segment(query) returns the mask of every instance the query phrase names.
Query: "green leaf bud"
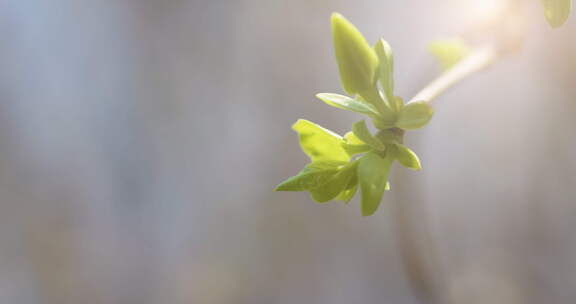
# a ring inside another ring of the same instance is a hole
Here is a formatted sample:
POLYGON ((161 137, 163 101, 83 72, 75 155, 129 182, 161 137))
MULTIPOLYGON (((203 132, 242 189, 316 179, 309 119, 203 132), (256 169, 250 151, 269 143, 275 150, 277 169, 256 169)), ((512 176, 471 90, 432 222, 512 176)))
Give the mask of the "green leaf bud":
POLYGON ((431 119, 433 115, 433 110, 427 102, 422 101, 418 102, 411 102, 405 105, 399 113, 398 118, 395 125, 399 128, 407 130, 411 130, 420 128, 426 125, 431 119))
POLYGON ((387 100, 394 108, 394 87, 393 64, 393 55, 392 50, 389 44, 385 40, 381 39, 375 44, 374 48, 379 60, 378 74, 378 78, 383 89, 387 100))
POLYGON ((341 82, 344 89, 350 96, 359 93, 372 89, 375 82, 375 76, 378 65, 378 57, 366 40, 356 27, 341 15, 337 13, 333 13, 331 19, 334 48, 340 74, 341 82))
POLYGON ((330 93, 320 93, 315 96, 326 103, 334 107, 359 113, 367 115, 375 118, 380 116, 379 112, 372 105, 365 102, 342 95, 330 93))

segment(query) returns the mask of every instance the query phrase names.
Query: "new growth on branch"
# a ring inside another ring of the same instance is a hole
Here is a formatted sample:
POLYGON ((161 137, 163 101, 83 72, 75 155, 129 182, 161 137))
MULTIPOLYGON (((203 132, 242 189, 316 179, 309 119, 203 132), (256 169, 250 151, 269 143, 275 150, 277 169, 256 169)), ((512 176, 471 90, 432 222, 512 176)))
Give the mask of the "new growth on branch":
MULTIPOLYGON (((483 69, 494 62, 502 52, 497 45, 489 45, 472 50, 459 40, 441 41, 431 45, 431 51, 439 60, 445 71, 406 103, 404 99, 394 94, 394 66, 392 49, 386 41, 380 38, 372 47, 357 28, 339 13, 333 13, 331 19, 333 42, 342 87, 348 96, 332 93, 321 93, 316 95, 318 99, 331 106, 365 115, 373 125, 376 132, 372 132, 364 119, 354 123, 351 131, 342 136, 307 120, 300 119, 291 128, 298 133, 300 146, 311 161, 297 174, 276 186, 276 191, 308 191, 314 200, 320 203, 337 200, 347 203, 360 191, 362 215, 369 216, 376 212, 386 191, 392 189, 388 180, 391 167, 396 162, 411 170, 421 170, 421 164, 417 154, 403 144, 406 131, 418 129, 428 124, 434 113, 429 103, 448 89, 467 77, 483 69)), ((553 28, 565 23, 571 11, 571 0, 541 0, 544 7, 545 17, 553 28)))

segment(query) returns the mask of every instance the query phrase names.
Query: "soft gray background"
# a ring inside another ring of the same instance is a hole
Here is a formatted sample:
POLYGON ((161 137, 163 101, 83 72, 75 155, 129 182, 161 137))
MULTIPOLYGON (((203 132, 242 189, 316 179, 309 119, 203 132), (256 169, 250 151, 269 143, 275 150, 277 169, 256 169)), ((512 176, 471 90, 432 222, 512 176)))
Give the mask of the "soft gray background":
POLYGON ((275 184, 298 171, 306 161, 289 126, 302 117, 342 133, 360 116, 327 107, 313 97, 316 92, 341 92, 330 42, 329 14, 334 10, 345 14, 373 41, 383 35, 395 49, 397 93, 408 98, 439 72, 425 48, 430 39, 461 33, 477 20, 478 0, 329 1, 234 0, 1 0, 0 5, 0 231, 0 303, 42 303, 197 304, 379 303, 402 304, 424 303, 412 289, 403 266, 392 206, 401 204, 423 208, 423 224, 435 248, 452 297, 456 303, 572 303, 576 297, 576 191, 575 130, 576 17, 563 28, 553 32, 545 23, 535 0, 524 50, 454 88, 435 103, 436 115, 427 129, 409 134, 408 141, 420 155, 425 169, 418 173, 396 170, 392 181, 393 189, 379 213, 369 218, 360 217, 358 203, 318 205, 304 193, 272 193, 275 184))

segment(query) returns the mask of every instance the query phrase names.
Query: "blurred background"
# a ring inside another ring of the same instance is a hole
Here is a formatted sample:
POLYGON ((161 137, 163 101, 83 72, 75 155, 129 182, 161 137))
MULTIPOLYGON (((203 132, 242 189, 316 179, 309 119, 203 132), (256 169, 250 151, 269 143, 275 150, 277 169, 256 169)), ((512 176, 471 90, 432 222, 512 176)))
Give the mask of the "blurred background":
POLYGON ((384 204, 374 216, 361 218, 357 199, 350 204, 314 204, 306 193, 272 193, 275 184, 299 171, 307 160, 289 126, 300 117, 344 134, 360 116, 328 107, 314 98, 316 92, 341 92, 331 44, 329 17, 334 10, 346 15, 372 42, 383 36, 395 50, 397 94, 408 99, 440 72, 435 61, 426 51, 429 41, 464 33, 486 19, 503 0, 405 0, 401 1, 251 0, 4 0, 0 2, 0 192, 0 302, 17 304, 120 303, 214 304, 363 303, 415 304, 420 303, 573 303, 576 296, 576 174, 574 131, 576 126, 576 17, 556 31, 547 26, 538 0, 525 0, 529 17, 523 49, 459 85, 433 103, 437 113, 428 128, 407 134, 408 144, 421 156, 424 171, 395 170, 384 204))

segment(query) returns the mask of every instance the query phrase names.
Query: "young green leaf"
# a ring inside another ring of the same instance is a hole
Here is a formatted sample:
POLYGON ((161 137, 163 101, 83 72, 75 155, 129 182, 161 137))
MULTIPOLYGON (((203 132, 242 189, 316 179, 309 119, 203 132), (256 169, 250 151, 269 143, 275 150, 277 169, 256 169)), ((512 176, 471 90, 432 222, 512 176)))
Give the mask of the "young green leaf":
POLYGON ((333 177, 338 171, 337 167, 325 168, 321 168, 307 167, 295 176, 289 178, 280 184, 276 187, 275 191, 307 191, 316 188, 325 183, 333 177))
POLYGON ((361 140, 352 132, 347 132, 344 137, 344 141, 345 140, 347 144, 354 145, 365 145, 365 143, 361 140))
POLYGON ((410 149, 403 145, 397 143, 396 148, 396 158, 400 164, 410 169, 417 170, 421 170, 421 164, 419 159, 417 155, 410 149))
POLYGON ((368 115, 372 117, 378 117, 379 113, 371 104, 342 95, 329 93, 320 93, 315 96, 327 104, 341 109, 348 110, 359 113, 368 115))
POLYGON ((343 201, 346 203, 349 203, 350 201, 354 196, 357 191, 357 182, 351 188, 344 190, 341 194, 340 192, 339 196, 335 199, 343 201))
POLYGON ((331 131, 309 121, 300 118, 292 127, 299 135, 299 139, 302 150, 310 157, 312 162, 327 160, 349 161, 350 157, 342 146, 343 141, 342 137, 331 131))
POLYGON ((358 170, 358 178, 361 190, 362 197, 361 202, 363 216, 368 216, 373 214, 378 209, 386 187, 389 174, 394 157, 391 153, 383 157, 375 152, 370 152, 359 159, 358 170))
POLYGON ((354 162, 342 168, 335 174, 323 183, 312 189, 310 191, 314 200, 321 203, 330 201, 335 198, 344 191, 345 191, 351 179, 355 176, 356 172, 356 163, 354 162))
POLYGON ((371 150, 372 148, 368 145, 366 144, 356 137, 353 132, 349 132, 345 134, 344 139, 344 143, 342 144, 343 148, 347 151, 349 155, 353 155, 366 152, 371 150))
POLYGON ((350 180, 345 188, 345 190, 340 193, 336 199, 339 200, 346 202, 344 203, 349 203, 351 199, 352 199, 356 192, 358 187, 357 168, 357 164, 356 162, 356 167, 350 180))
POLYGON ((544 7, 544 13, 547 20, 550 25, 554 28, 559 27, 565 23, 571 12, 572 6, 572 0, 541 0, 544 7))
POLYGON ((385 145, 372 135, 368 129, 364 120, 362 120, 353 124, 352 130, 355 136, 359 139, 373 148, 382 151, 386 149, 385 145))
POLYGON ((396 126, 402 129, 409 130, 417 129, 422 127, 429 122, 433 115, 433 110, 427 102, 422 101, 418 102, 412 102, 405 105, 400 112, 396 124, 396 126))
POLYGON ((439 63, 443 71, 448 70, 465 57, 472 51, 468 46, 463 40, 459 39, 444 39, 433 41, 429 46, 429 51, 435 56, 439 63))
POLYGON ((375 80, 375 74, 378 64, 378 59, 374 51, 363 36, 356 27, 341 15, 337 13, 333 13, 331 19, 334 47, 342 84, 345 91, 351 95, 369 90, 373 87, 375 80))
POLYGON ((379 65, 378 70, 379 80, 381 84, 388 102, 393 105, 394 99, 394 92, 393 59, 393 55, 392 50, 389 44, 385 40, 381 39, 375 44, 374 48, 379 60, 379 65))
POLYGON ((322 170, 335 169, 339 169, 343 167, 344 166, 349 164, 349 162, 334 160, 324 160, 322 161, 317 161, 310 163, 306 165, 304 170, 322 170))

